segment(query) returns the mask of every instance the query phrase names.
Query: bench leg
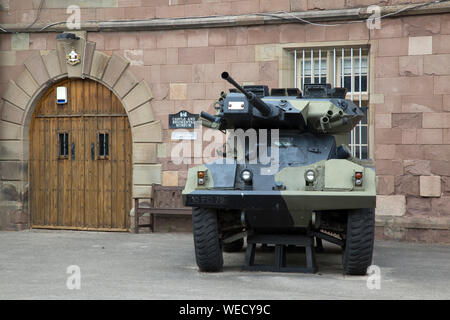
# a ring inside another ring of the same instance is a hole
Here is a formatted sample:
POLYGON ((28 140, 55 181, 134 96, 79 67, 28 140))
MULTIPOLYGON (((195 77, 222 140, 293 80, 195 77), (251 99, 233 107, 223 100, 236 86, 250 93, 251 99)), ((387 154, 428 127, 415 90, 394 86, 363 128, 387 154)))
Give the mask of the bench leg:
POLYGON ((150 223, 150 229, 152 233, 153 233, 155 229, 154 224, 155 221, 154 216, 151 212, 149 215, 150 223))
POLYGON ((135 208, 134 214, 134 218, 135 226, 134 230, 137 235, 139 232, 139 214, 138 216, 139 200, 137 199, 135 199, 135 205, 134 210, 135 208))

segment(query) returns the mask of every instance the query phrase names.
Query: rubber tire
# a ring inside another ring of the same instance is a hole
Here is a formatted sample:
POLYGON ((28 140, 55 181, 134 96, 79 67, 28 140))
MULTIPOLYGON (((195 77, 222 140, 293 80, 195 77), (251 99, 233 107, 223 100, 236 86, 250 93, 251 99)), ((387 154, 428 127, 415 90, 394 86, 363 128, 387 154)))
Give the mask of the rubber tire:
POLYGON ((223 251, 228 253, 239 252, 242 250, 244 243, 244 239, 242 238, 229 243, 223 243, 222 245, 223 251))
POLYGON ((193 208, 192 214, 193 230, 196 260, 199 270, 203 272, 218 272, 222 270, 223 266, 223 257, 220 239, 219 238, 219 231, 216 210, 208 208, 193 208))
POLYGON ((373 208, 361 209, 349 210, 347 221, 347 235, 342 260, 344 274, 353 275, 366 275, 368 267, 372 264, 372 260, 375 232, 375 217, 373 208))

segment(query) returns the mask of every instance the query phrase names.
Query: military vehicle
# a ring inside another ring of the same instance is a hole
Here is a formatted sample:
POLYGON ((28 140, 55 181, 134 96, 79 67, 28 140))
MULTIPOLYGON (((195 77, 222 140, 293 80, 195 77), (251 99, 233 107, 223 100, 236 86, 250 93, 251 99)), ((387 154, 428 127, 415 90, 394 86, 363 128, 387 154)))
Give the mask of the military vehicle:
MULTIPOLYGON (((345 99, 347 90, 343 88, 333 88, 328 84, 305 84, 302 94, 298 89, 272 89, 270 95, 267 86, 241 86, 232 79, 226 71, 221 76, 235 87, 228 94, 222 93, 216 105, 217 115, 201 112, 204 126, 223 131, 241 129, 245 132, 252 129, 258 136, 256 149, 268 148, 272 162, 277 160, 277 166, 272 171, 273 163, 262 162, 257 152, 256 162, 238 161, 236 150, 225 150, 223 162, 217 161, 190 168, 183 194, 184 205, 193 207, 193 227, 196 261, 200 271, 215 272, 223 270, 223 252, 242 251, 245 236, 257 235, 281 239, 287 235, 301 235, 315 239, 318 244, 325 240, 341 246, 343 250, 342 259, 343 273, 354 275, 364 275, 371 264, 374 240, 374 210, 376 202, 376 180, 373 162, 353 158, 347 145, 336 145, 336 135, 350 132, 363 119, 364 113, 351 101, 345 99), (261 129, 268 129, 266 140, 262 139, 261 129)), ((245 141, 242 147, 245 160, 249 160, 255 145, 245 141)), ((264 237, 259 240, 264 246, 264 237)), ((251 256, 255 252, 246 252, 251 256)))

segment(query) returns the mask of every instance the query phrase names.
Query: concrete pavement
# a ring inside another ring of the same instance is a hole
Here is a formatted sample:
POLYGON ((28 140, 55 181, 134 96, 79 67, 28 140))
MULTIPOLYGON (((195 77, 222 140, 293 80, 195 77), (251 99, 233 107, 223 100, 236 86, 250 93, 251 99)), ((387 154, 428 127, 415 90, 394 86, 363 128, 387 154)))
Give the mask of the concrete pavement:
MULTIPOLYGON (((375 276, 342 276, 340 249, 333 245, 325 243, 326 253, 316 255, 319 268, 318 274, 294 274, 241 271, 245 252, 224 254, 224 272, 211 274, 198 272, 195 262, 192 235, 187 233, 166 233, 144 234, 59 231, 24 231, 20 232, 0 232, 0 299, 450 299, 450 246, 380 241, 376 242, 373 263, 380 268, 380 289, 369 289, 366 283, 376 284, 375 276), (66 285, 67 279, 73 275, 67 273, 67 268, 72 265, 79 266, 81 289, 69 290, 66 285)), ((304 258, 302 252, 288 256, 288 264, 304 258)), ((274 253, 258 251, 257 257, 269 261, 274 253)))

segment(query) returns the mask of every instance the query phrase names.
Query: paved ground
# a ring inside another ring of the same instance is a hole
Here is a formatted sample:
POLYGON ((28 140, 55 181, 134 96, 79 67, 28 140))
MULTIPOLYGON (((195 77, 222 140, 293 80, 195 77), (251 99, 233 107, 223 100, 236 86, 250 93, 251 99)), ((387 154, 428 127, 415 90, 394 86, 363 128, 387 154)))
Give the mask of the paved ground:
MULTIPOLYGON (((381 273, 380 289, 367 288, 368 277, 343 277, 340 262, 341 256, 338 248, 331 245, 326 247, 326 253, 317 255, 319 274, 289 274, 262 272, 245 272, 240 270, 244 259, 244 252, 224 255, 225 267, 223 273, 207 274, 198 272, 195 264, 192 234, 168 233, 143 234, 54 231, 27 231, 23 232, 0 232, 0 299, 215 299, 450 299, 450 246, 429 245, 412 243, 376 242, 374 264, 380 267, 381 273), (66 273, 68 265, 79 265, 81 273, 81 290, 68 290, 65 283, 70 275, 66 273)), ((270 259, 273 253, 259 253, 263 259, 270 259)), ((295 256, 301 259, 303 254, 298 252, 295 256)))

